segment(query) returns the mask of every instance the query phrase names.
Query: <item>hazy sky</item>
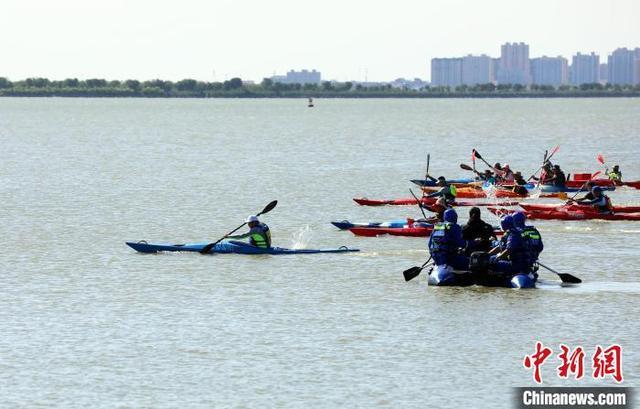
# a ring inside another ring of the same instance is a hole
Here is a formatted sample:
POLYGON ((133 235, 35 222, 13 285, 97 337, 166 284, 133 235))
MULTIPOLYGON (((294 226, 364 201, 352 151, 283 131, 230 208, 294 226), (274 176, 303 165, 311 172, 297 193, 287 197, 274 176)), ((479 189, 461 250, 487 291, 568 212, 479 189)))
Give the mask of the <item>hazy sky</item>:
POLYGON ((366 72, 369 80, 391 80, 399 77, 428 79, 430 58, 484 53, 497 57, 504 42, 529 42, 531 57, 563 55, 568 58, 577 51, 586 52, 595 51, 604 57, 617 47, 640 47, 640 0, 545 0, 529 1, 507 0, 397 0, 393 1, 327 0, 312 1, 296 0, 184 0, 178 1, 142 0, 2 0, 0 7, 0 75, 16 80, 36 76, 63 79, 67 77, 121 79, 179 79, 222 80, 235 76, 255 80, 291 69, 315 68, 321 71, 324 79, 363 80, 366 72))

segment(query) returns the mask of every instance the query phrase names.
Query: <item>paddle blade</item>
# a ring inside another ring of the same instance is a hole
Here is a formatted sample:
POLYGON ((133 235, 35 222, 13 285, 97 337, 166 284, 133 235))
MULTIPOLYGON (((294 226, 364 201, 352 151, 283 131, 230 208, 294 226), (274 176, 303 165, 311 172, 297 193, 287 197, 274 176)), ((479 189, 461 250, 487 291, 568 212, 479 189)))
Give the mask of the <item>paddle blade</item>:
POLYGON ((483 160, 482 156, 480 154, 477 150, 473 149, 472 152, 472 157, 473 157, 483 160))
POLYGON ((561 145, 557 145, 552 151, 549 156, 550 157, 554 155, 555 155, 555 152, 556 154, 558 150, 559 152, 560 146, 561 145))
POLYGON ((591 177, 591 179, 594 179, 603 172, 600 171, 598 171, 594 173, 591 177))
POLYGON ((604 165, 605 163, 604 159, 602 154, 598 154, 597 156, 597 160, 600 164, 604 165))
POLYGON ((271 202, 259 213, 259 215, 264 214, 269 212, 275 208, 278 202, 279 201, 275 200, 271 202))
POLYGON ((473 171, 473 168, 463 163, 461 163, 460 166, 461 169, 469 171, 473 171))
POLYGON ((423 268, 416 266, 413 267, 404 271, 403 274, 406 282, 407 282, 418 276, 421 272, 423 268))
POLYGON ((574 284, 578 284, 582 283, 582 280, 570 274, 566 273, 559 273, 558 275, 564 284, 565 283, 574 284))

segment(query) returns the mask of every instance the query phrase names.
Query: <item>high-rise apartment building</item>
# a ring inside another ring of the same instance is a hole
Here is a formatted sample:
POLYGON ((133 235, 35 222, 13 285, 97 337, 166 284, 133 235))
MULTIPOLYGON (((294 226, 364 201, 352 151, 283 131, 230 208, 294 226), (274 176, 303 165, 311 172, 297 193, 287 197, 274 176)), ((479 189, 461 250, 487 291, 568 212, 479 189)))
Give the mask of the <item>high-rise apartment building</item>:
POLYGON ((604 83, 608 82, 608 64, 606 63, 600 63, 599 68, 599 82, 604 83))
POLYGON ((531 83, 530 65, 529 58, 529 45, 522 43, 507 43, 501 46, 501 51, 500 64, 497 77, 498 83, 505 84, 516 84, 527 85, 531 83))
POLYGON ((275 82, 290 84, 319 84, 321 81, 321 73, 314 69, 310 71, 305 69, 299 71, 290 70, 284 75, 277 75, 270 78, 275 82))
POLYGON ((462 58, 435 58, 431 60, 431 86, 446 86, 455 87, 462 84, 462 58))
POLYGON ((468 55, 462 58, 462 62, 461 71, 462 69, 461 80, 462 84, 470 85, 485 84, 494 82, 495 78, 493 74, 493 65, 492 58, 483 54, 480 56, 476 56, 468 55))
POLYGON ((612 84, 624 85, 631 84, 636 84, 640 83, 640 73, 638 73, 638 60, 640 60, 640 47, 632 50, 625 48, 617 48, 608 58, 608 69, 609 77, 608 82, 612 84))
POLYGON ((572 84, 577 85, 588 83, 595 83, 599 82, 599 69, 600 71, 599 55, 593 53, 587 54, 578 53, 572 57, 572 61, 570 73, 570 80, 572 84))
POLYGON ((544 57, 535 58, 530 60, 531 75, 533 84, 542 85, 550 85, 557 87, 568 83, 568 60, 561 56, 555 57, 544 57))

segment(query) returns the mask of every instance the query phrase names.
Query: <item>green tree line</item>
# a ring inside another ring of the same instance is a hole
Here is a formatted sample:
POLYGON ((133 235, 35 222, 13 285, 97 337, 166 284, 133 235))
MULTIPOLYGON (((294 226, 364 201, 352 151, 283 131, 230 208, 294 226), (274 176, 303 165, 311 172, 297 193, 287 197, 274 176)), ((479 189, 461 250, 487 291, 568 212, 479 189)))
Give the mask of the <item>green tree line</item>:
POLYGON ((221 82, 205 82, 192 79, 184 79, 176 82, 157 79, 146 81, 132 80, 78 79, 50 80, 46 78, 29 78, 18 81, 11 81, 7 78, 0 76, 0 96, 50 96, 73 97, 163 97, 190 98, 233 98, 248 97, 252 98, 295 97, 320 97, 377 98, 391 97, 406 98, 479 98, 504 97, 557 97, 640 96, 640 85, 583 84, 579 86, 563 85, 557 88, 546 85, 537 85, 525 86, 518 84, 480 84, 472 86, 464 85, 455 87, 439 86, 429 86, 419 89, 393 87, 389 84, 372 86, 345 82, 333 82, 325 81, 319 84, 287 84, 274 82, 266 77, 260 84, 244 83, 240 77, 221 82))

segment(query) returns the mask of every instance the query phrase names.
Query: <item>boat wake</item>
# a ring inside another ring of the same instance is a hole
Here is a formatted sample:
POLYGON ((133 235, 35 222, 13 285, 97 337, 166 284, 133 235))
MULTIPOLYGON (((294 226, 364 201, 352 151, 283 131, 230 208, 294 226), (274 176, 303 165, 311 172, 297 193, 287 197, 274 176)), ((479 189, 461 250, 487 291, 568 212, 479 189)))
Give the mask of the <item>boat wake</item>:
POLYGON ((306 249, 312 238, 313 234, 309 225, 305 225, 300 228, 293 234, 291 248, 296 250, 301 249, 306 249))

